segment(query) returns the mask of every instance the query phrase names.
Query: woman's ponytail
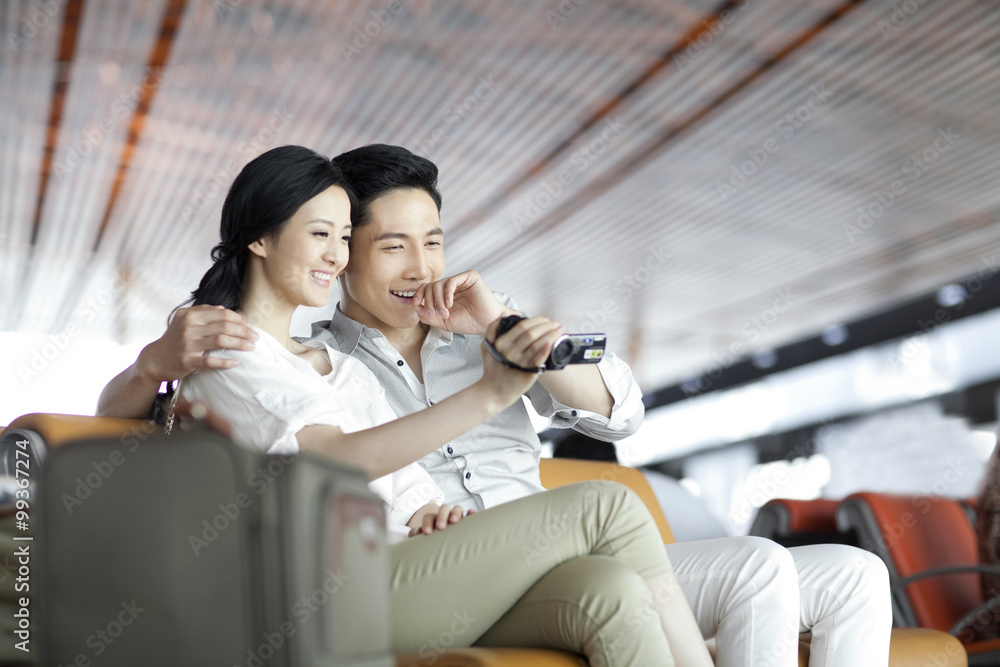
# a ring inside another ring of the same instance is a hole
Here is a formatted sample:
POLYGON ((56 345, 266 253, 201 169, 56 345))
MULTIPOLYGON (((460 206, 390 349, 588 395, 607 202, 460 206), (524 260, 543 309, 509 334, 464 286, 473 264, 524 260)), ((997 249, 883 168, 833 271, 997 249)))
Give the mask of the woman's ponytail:
POLYGON ((221 244, 214 248, 212 252, 213 264, 202 278, 198 287, 192 293, 189 302, 193 305, 219 305, 231 310, 238 310, 242 307, 244 274, 246 255, 245 248, 235 252, 225 252, 225 247, 221 244))

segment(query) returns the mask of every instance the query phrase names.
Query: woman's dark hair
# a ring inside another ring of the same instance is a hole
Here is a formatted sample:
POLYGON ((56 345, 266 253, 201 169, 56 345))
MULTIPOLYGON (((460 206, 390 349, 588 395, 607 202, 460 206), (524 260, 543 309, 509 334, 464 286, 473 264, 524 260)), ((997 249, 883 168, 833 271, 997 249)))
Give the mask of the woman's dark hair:
POLYGON ((213 264, 203 277, 198 287, 186 303, 218 305, 237 311, 242 305, 244 294, 244 281, 250 244, 264 237, 276 238, 284 225, 302 205, 331 186, 339 186, 345 189, 354 209, 354 197, 341 170, 328 159, 307 148, 289 145, 271 149, 249 162, 235 178, 223 204, 220 229, 221 241, 211 252, 213 264))
POLYGON ((427 193, 440 211, 442 201, 437 186, 438 169, 436 165, 428 159, 414 154, 403 147, 383 144, 372 144, 345 152, 333 158, 333 162, 341 169, 357 198, 357 205, 352 207, 352 222, 355 229, 371 222, 370 205, 372 201, 395 189, 420 189, 427 193))

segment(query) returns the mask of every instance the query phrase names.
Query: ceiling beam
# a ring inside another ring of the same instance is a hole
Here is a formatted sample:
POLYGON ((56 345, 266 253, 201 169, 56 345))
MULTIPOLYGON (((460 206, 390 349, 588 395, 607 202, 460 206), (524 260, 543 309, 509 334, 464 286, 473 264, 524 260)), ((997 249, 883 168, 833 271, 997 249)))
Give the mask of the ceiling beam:
POLYGON ((39 234, 43 211, 52 170, 53 161, 62 123, 66 97, 72 68, 75 58, 78 30, 84 7, 84 0, 71 0, 65 5, 57 55, 51 102, 48 117, 46 136, 41 165, 39 185, 30 239, 30 246, 35 247, 39 234))
POLYGON ((629 98, 638 92, 688 47, 720 21, 725 13, 736 11, 744 4, 743 0, 725 0, 719 7, 700 21, 651 64, 636 78, 627 84, 617 93, 545 155, 524 171, 509 185, 472 211, 463 219, 450 226, 449 232, 452 241, 488 220, 492 214, 511 198, 518 189, 540 175, 577 141, 623 104, 629 98))
MULTIPOLYGON (((866 0, 846 0, 813 25, 805 29, 792 41, 761 63, 746 75, 679 123, 667 129, 660 137, 621 161, 620 166, 596 178, 580 193, 554 209, 550 214, 535 221, 530 227, 499 249, 493 248, 490 253, 474 263, 478 270, 483 270, 513 253, 527 242, 562 223, 571 215, 589 205, 663 153, 668 146, 721 108, 733 98, 799 49, 809 43, 866 0)), ((516 189, 511 186, 492 199, 487 207, 477 210, 464 223, 470 228, 480 223, 491 208, 495 213, 496 207, 510 199, 516 189)), ((549 164, 531 167, 531 172, 517 179, 516 183, 525 183, 537 170, 549 164)), ((668 54, 680 53, 682 43, 685 47, 689 42, 683 40, 680 44, 674 46, 668 54)), ((545 159, 554 160, 554 152, 545 159)), ((626 90, 636 90, 630 86, 626 90)))
MULTIPOLYGON (((142 94, 133 112, 126 138, 112 185, 112 189, 92 249, 94 253, 98 251, 118 201, 149 111, 157 93, 162 76, 150 76, 148 85, 144 85, 141 90, 142 94)), ((147 72, 159 73, 166 66, 187 4, 187 0, 169 0, 163 12, 158 35, 147 62, 147 72)))

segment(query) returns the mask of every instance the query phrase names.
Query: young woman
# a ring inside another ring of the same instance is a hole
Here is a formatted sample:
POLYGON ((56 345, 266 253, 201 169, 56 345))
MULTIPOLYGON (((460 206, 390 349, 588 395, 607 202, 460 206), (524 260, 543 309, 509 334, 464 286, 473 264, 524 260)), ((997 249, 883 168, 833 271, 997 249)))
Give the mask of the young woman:
MULTIPOLYGON (((269 151, 249 163, 235 180, 222 209, 221 242, 212 252, 214 263, 193 294, 193 303, 222 306, 243 314, 260 336, 253 351, 218 351, 211 354, 239 359, 239 366, 225 370, 205 368, 183 379, 183 399, 208 403, 232 424, 235 441, 272 453, 313 452, 359 465, 370 475, 372 489, 387 501, 392 547, 393 646, 398 653, 423 649, 461 614, 471 627, 458 640, 461 644, 544 646, 584 653, 593 665, 712 665, 696 624, 678 587, 655 526, 640 500, 624 486, 600 481, 564 487, 464 517, 461 509, 438 505, 444 495, 414 461, 516 402, 537 376, 506 368, 485 355, 482 380, 421 412, 396 420, 373 373, 361 363, 320 343, 299 344, 288 334, 292 313, 298 305, 325 306, 332 282, 348 262, 351 198, 337 166, 306 148, 287 146, 269 151)), ((543 364, 558 326, 543 318, 529 318, 497 339, 495 322, 486 335, 502 355, 526 368, 543 364)))

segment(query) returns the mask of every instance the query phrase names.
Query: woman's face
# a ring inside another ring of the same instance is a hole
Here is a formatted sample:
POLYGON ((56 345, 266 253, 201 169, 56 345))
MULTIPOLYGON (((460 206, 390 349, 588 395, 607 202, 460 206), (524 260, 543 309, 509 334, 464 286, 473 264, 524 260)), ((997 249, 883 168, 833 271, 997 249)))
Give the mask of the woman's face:
POLYGON ((250 245, 250 250, 263 259, 263 272, 273 294, 280 295, 291 304, 318 307, 328 304, 332 281, 342 272, 348 261, 351 234, 350 203, 346 193, 340 186, 332 186, 301 206, 284 225, 276 238, 266 237, 250 245))

